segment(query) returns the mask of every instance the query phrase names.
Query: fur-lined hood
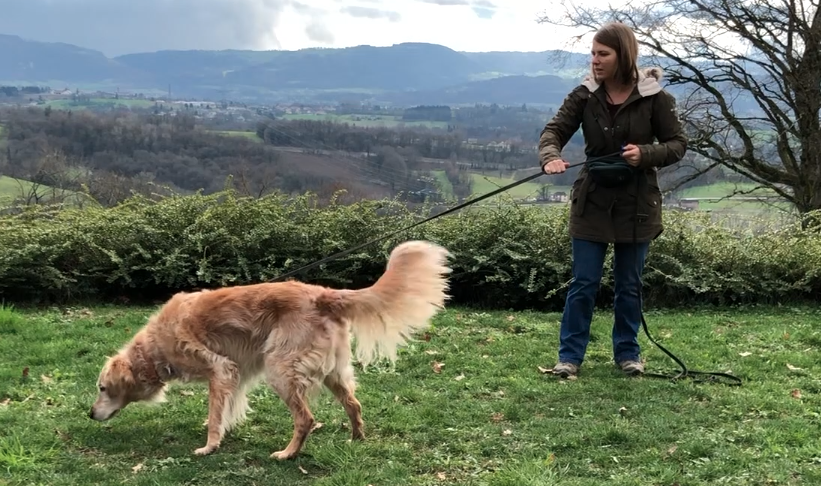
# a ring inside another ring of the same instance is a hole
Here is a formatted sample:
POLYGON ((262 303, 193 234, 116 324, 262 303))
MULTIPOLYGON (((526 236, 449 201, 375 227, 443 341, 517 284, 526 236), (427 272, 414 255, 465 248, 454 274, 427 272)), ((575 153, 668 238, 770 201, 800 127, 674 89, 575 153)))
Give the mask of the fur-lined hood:
MULTIPOLYGON (((638 91, 642 97, 649 96, 656 94, 662 90, 660 83, 664 73, 662 68, 658 67, 649 67, 638 70, 639 77, 637 85, 638 91)), ((595 80, 592 74, 587 74, 581 83, 592 93, 596 91, 600 86, 595 80)))

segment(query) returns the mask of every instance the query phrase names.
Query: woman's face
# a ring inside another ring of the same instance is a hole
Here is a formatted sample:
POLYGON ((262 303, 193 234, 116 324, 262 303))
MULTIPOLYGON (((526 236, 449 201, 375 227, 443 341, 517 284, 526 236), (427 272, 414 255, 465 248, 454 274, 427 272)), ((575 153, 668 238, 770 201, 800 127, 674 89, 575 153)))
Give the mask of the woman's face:
POLYGON ((597 81, 600 82, 613 79, 617 68, 617 55, 615 50, 597 42, 593 41, 591 53, 592 57, 591 61, 594 74, 597 81))

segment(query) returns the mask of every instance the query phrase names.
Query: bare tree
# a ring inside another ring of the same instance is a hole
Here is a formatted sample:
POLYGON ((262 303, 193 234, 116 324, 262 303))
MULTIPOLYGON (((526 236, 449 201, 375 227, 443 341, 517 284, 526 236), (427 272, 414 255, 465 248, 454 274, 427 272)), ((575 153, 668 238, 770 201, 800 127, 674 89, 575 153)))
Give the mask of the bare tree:
POLYGON ((544 15, 537 22, 554 25, 586 28, 592 31, 609 21, 620 21, 632 27, 651 61, 663 67, 671 89, 679 89, 679 114, 690 138, 689 150, 700 156, 704 171, 723 165, 782 196, 803 216, 804 227, 821 224, 821 123, 821 11, 818 0, 653 0, 645 3, 629 3, 621 8, 591 9, 579 8, 563 0, 563 8, 544 15))

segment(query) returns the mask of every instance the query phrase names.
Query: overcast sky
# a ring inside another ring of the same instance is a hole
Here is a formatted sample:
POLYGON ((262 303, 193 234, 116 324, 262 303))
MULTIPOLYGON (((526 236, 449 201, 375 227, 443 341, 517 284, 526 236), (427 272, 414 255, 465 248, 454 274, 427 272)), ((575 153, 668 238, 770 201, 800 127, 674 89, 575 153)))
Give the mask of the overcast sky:
MULTIPOLYGON (((45 0, 5 0, 0 18, 0 33, 18 35, 27 39, 64 42, 99 50, 110 56, 127 53, 174 49, 298 49, 308 47, 342 47, 366 44, 380 46, 404 42, 430 42, 465 51, 515 50, 536 51, 566 47, 567 34, 536 22, 536 18, 555 3, 550 0, 45 0)), ((606 3, 606 0, 576 0, 577 3, 606 3)))

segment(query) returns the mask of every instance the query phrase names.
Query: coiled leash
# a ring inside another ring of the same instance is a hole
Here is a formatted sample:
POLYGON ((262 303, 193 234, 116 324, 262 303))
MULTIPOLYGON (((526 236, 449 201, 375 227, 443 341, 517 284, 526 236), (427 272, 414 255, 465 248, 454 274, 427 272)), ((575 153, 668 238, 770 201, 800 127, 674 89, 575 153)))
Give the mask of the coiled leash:
MULTIPOLYGON (((694 382, 702 383, 707 382, 725 384, 729 386, 741 386, 742 382, 740 378, 727 373, 689 370, 682 360, 656 341, 650 334, 643 312, 643 296, 641 279, 639 275, 640 282, 638 288, 638 309, 645 335, 651 342, 680 366, 681 370, 675 374, 651 373, 644 372, 640 375, 645 377, 669 379, 674 382, 682 379, 689 378, 694 382)), ((629 165, 620 155, 588 160, 588 168, 593 180, 605 186, 613 187, 629 183, 631 178, 635 178, 637 199, 640 191, 641 178, 638 170, 629 165)), ((633 219, 633 234, 634 262, 638 262, 637 229, 640 218, 649 216, 639 213, 639 204, 636 200, 636 212, 633 219)))
MULTIPOLYGON (((475 199, 469 200, 440 213, 384 235, 380 236, 348 249, 336 253, 273 278, 272 282, 282 281, 295 275, 328 262, 332 261, 370 245, 389 238, 398 234, 457 211, 542 176, 545 172, 541 171, 485 194, 475 199)), ((722 377, 732 381, 723 383, 733 386, 741 386, 741 379, 726 373, 689 370, 681 360, 653 339, 649 332, 643 312, 641 285, 639 285, 639 311, 643 327, 648 339, 666 354, 682 368, 678 374, 643 373, 642 376, 668 379, 675 381, 686 378, 691 378, 696 382, 719 382, 722 377), (705 379, 698 379, 693 376, 709 376, 705 379)), ((601 156, 587 159, 583 162, 568 165, 565 170, 584 165, 609 170, 612 163, 628 165, 621 156, 623 150, 622 146, 622 150, 601 156)), ((634 248, 637 260, 638 250, 636 245, 638 220, 639 216, 637 203, 633 230, 634 248)), ((636 177, 637 186, 640 180, 636 177)))

